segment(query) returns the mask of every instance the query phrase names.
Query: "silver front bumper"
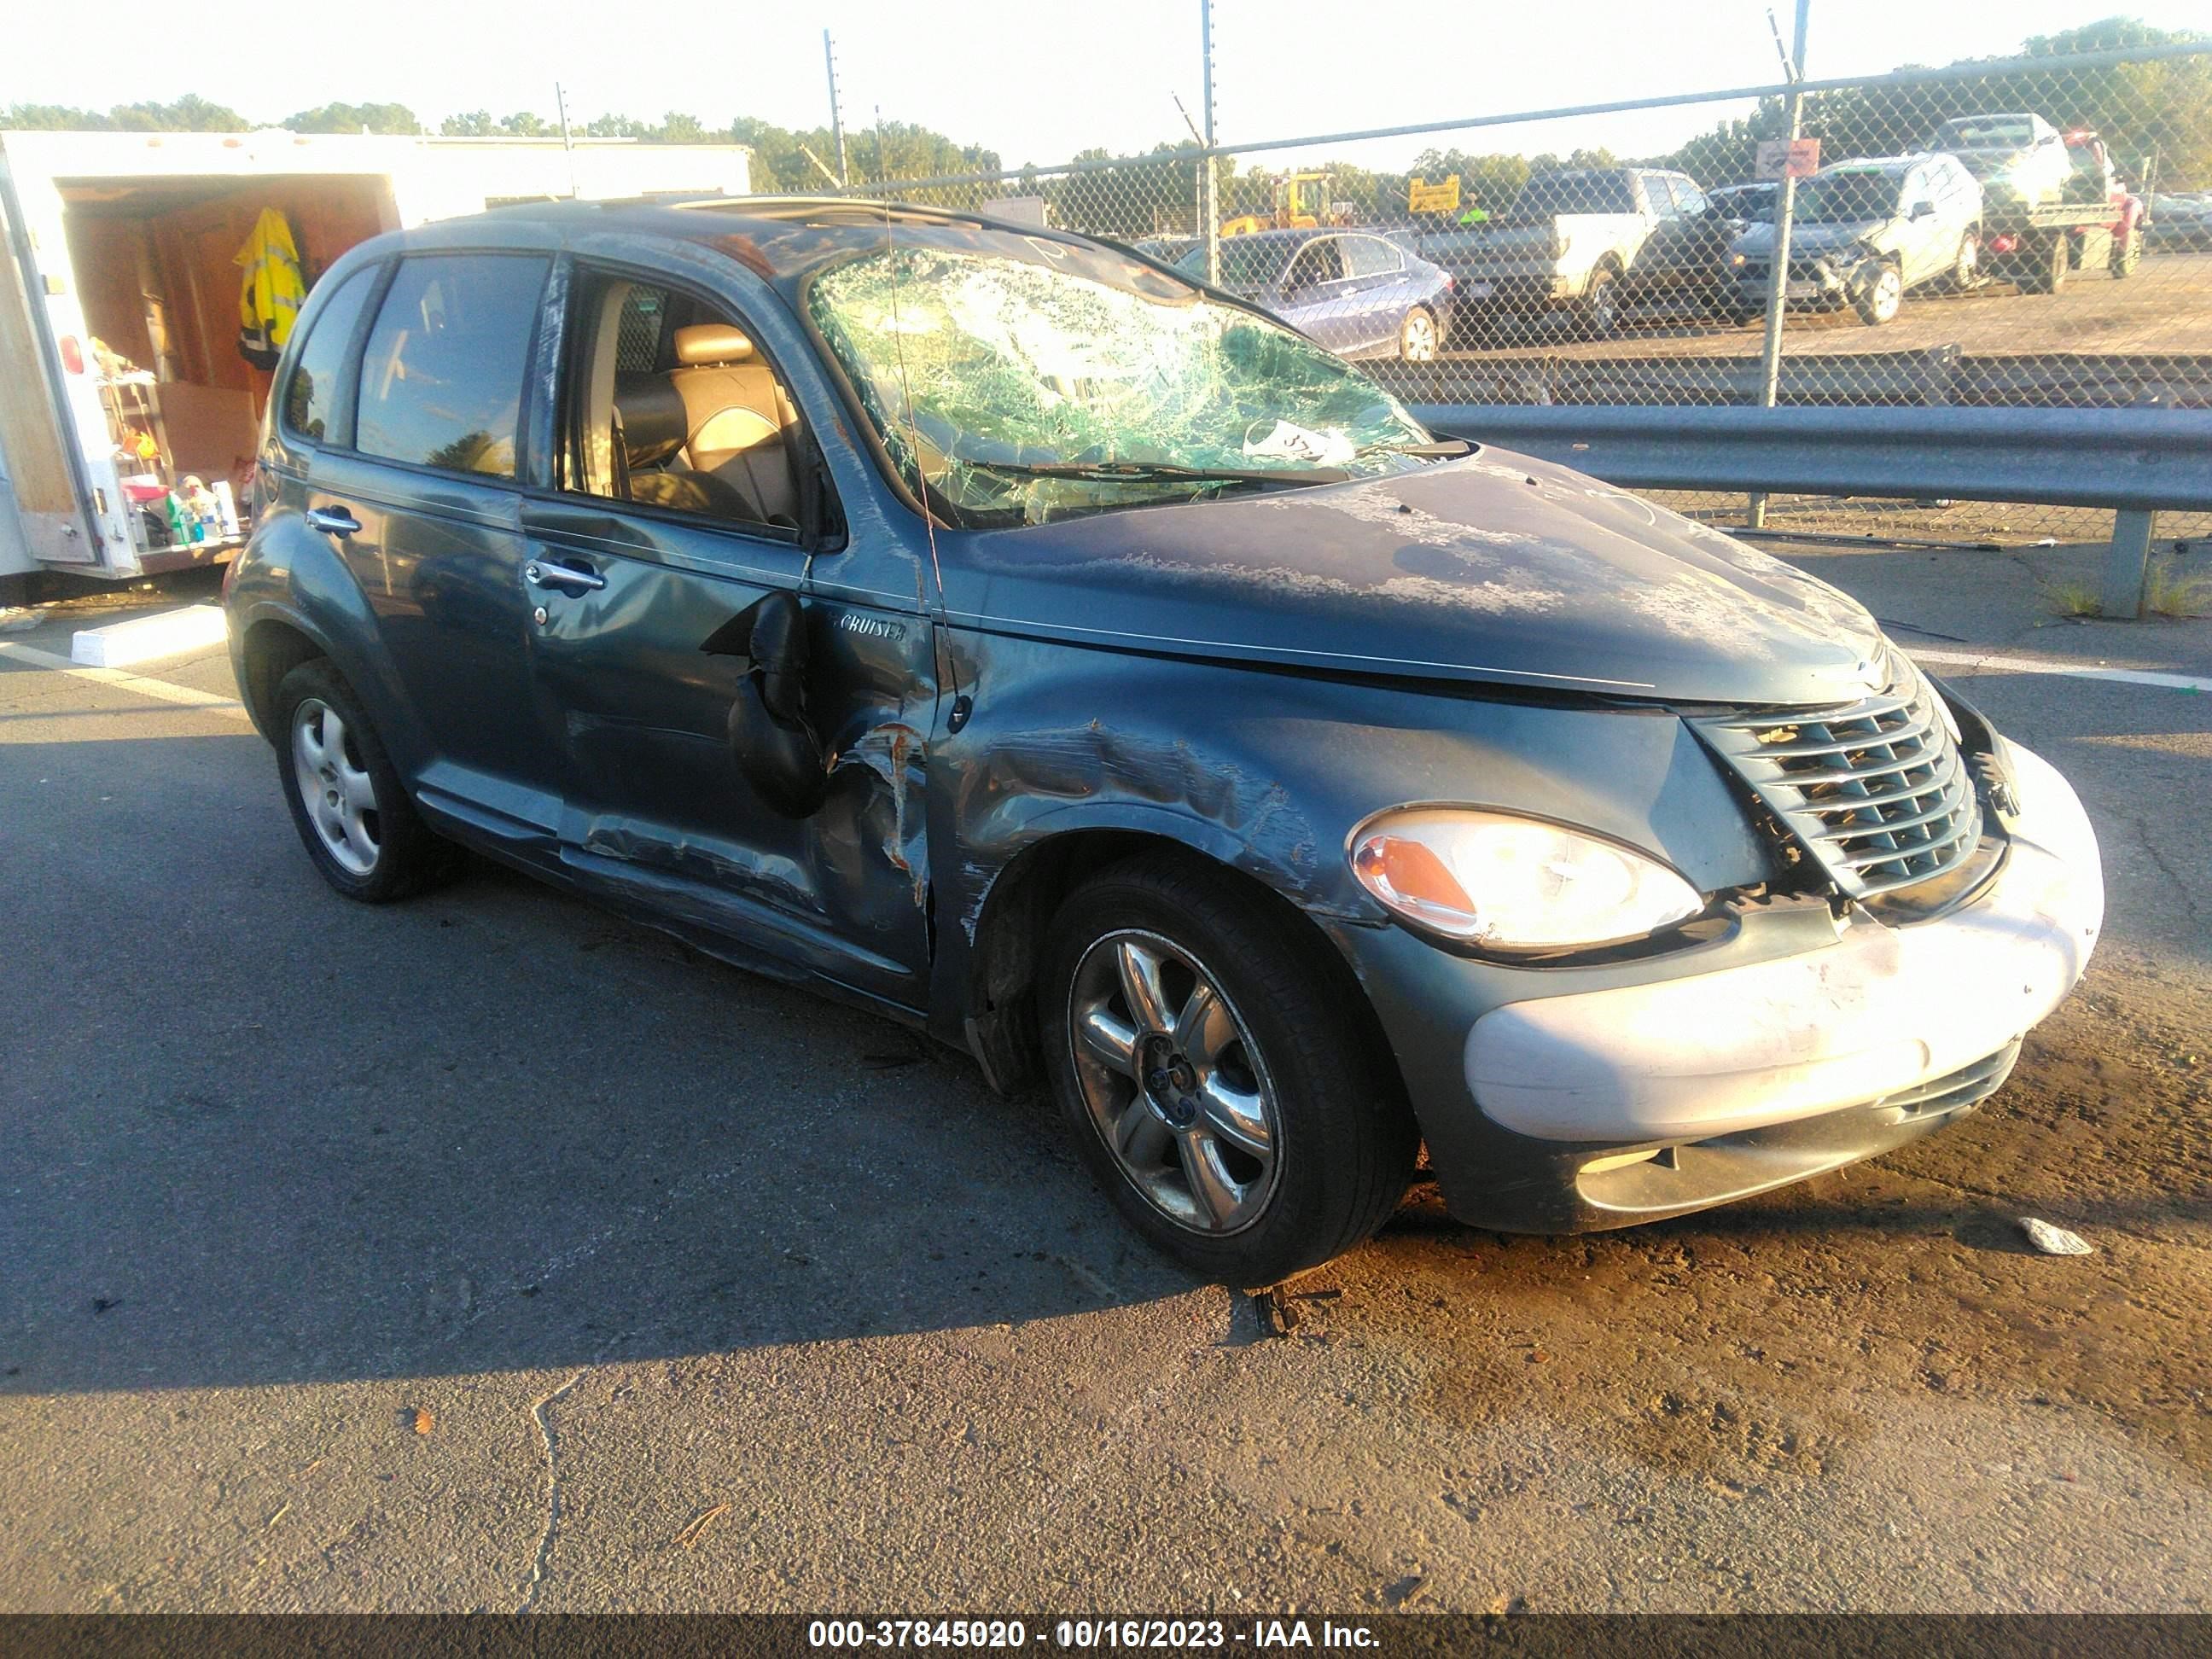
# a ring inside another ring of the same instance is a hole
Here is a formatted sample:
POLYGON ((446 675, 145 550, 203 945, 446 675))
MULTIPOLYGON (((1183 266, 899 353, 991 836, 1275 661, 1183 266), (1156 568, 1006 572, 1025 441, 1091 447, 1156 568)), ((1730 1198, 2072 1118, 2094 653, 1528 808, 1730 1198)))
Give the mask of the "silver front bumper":
POLYGON ((1859 913, 1838 927, 1833 944, 1803 954, 1667 981, 1510 1003, 1482 1015, 1467 1035, 1466 1079, 1482 1114, 1509 1131, 1550 1142, 1685 1143, 1791 1123, 1907 1093, 1960 1073, 2006 1048, 2055 1007, 2082 975, 2102 921, 2103 890, 2095 836, 2072 788, 2046 762, 2014 745, 2021 812, 2008 822, 2011 853, 1997 879, 1972 902, 1925 922, 1894 927, 1859 913))

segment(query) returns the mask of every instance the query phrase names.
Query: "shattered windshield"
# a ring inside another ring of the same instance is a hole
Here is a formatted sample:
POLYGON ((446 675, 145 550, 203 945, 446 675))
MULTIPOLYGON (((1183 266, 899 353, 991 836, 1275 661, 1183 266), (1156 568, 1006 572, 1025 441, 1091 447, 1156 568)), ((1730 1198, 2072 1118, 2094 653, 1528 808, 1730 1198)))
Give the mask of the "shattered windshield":
POLYGON ((1034 523, 1067 514, 1404 471, 1425 463, 1416 451, 1433 441, 1396 400, 1343 362, 1288 329, 1241 308, 1214 303, 1154 269, 1082 247, 1035 238, 1018 252, 918 245, 890 246, 824 271, 808 295, 813 322, 854 384, 872 424, 905 482, 963 524, 1034 523))

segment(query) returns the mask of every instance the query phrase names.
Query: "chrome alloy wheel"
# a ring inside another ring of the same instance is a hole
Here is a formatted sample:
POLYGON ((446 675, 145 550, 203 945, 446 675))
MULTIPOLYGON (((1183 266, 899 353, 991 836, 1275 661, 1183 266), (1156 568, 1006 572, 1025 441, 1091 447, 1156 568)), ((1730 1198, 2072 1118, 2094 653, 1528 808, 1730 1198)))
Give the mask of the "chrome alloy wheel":
POLYGON ((291 746, 296 785, 309 818, 327 852, 346 872, 362 878, 373 872, 381 852, 380 819, 374 781, 360 763, 357 749, 349 749, 348 733, 340 714, 319 698, 308 697, 298 703, 292 718, 291 746))
POLYGON ((1273 1088, 1249 1030, 1209 970, 1191 953, 1157 933, 1126 929, 1093 941, 1078 963, 1070 988, 1068 1036, 1073 1069, 1095 1128, 1131 1183, 1165 1217, 1191 1231, 1214 1236, 1237 1232, 1259 1218, 1275 1187, 1280 1120, 1273 1088))
POLYGON ((1875 276, 1871 288, 1869 308, 1871 316, 1879 322, 1887 322, 1894 319, 1900 311, 1904 293, 1901 276, 1895 267, 1884 265, 1875 276))
POLYGON ((1434 361, 1437 354, 1438 341, 1437 325, 1428 312, 1417 308, 1407 314, 1401 325, 1401 356, 1404 361, 1423 362, 1434 361))

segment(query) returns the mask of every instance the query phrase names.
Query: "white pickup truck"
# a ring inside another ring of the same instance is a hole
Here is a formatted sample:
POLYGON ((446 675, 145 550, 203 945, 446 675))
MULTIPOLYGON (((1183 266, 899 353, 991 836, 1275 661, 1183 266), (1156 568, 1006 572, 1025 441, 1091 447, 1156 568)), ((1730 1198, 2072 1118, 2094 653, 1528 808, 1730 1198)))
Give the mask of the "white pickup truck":
POLYGON ((1529 178, 1504 213, 1487 223, 1423 235, 1419 252, 1454 276, 1456 313, 1480 331, 1502 319, 1557 310, 1571 312, 1582 334, 1601 338, 1617 331, 1624 304, 1668 295, 1718 307, 1729 297, 1724 261, 1729 246, 1742 225, 1724 216, 1687 175, 1658 169, 1620 168, 1544 172, 1529 178))

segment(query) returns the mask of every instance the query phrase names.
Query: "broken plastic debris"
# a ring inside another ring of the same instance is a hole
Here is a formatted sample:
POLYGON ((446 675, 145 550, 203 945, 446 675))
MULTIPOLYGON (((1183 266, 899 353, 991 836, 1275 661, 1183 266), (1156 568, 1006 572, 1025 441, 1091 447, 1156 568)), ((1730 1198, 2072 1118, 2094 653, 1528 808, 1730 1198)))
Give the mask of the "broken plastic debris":
POLYGON ((2035 1218, 2021 1218, 2019 1224, 2033 1247, 2042 1254, 2054 1255, 2081 1255, 2094 1253, 2095 1248, 2076 1234, 2035 1218))

